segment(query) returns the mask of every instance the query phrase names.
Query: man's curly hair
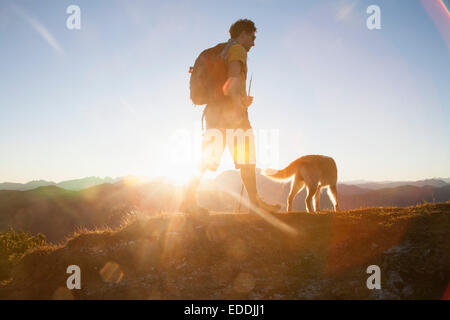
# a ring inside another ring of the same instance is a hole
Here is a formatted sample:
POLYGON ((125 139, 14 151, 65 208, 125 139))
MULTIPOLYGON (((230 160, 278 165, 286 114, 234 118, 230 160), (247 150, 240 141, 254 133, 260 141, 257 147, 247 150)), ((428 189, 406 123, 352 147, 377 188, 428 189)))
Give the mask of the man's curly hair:
POLYGON ((231 38, 235 39, 236 38, 244 31, 250 34, 257 31, 257 30, 253 21, 246 19, 240 19, 231 25, 229 31, 231 38))

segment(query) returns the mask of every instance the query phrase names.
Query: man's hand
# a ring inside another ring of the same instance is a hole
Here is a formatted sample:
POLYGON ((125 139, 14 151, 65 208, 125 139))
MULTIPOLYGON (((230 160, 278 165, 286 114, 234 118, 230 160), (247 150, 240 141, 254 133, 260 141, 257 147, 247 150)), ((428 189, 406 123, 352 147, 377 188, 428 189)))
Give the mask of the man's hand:
POLYGON ((253 100, 253 96, 245 96, 247 97, 242 97, 242 103, 245 108, 247 108, 252 104, 253 100))

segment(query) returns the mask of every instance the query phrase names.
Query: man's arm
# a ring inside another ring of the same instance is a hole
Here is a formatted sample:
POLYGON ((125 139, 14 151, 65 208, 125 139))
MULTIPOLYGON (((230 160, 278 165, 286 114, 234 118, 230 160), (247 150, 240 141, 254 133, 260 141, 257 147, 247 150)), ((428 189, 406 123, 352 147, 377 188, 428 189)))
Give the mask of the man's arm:
POLYGON ((240 111, 244 112, 243 111, 250 106, 254 98, 249 96, 245 97, 241 97, 241 77, 240 79, 242 65, 240 61, 231 61, 229 65, 228 74, 228 79, 224 86, 224 94, 231 97, 233 105, 240 111))
POLYGON ((228 79, 224 87, 224 91, 225 95, 230 96, 232 100, 233 105, 242 110, 244 107, 241 100, 241 82, 240 75, 242 66, 240 61, 230 61, 228 69, 228 79))

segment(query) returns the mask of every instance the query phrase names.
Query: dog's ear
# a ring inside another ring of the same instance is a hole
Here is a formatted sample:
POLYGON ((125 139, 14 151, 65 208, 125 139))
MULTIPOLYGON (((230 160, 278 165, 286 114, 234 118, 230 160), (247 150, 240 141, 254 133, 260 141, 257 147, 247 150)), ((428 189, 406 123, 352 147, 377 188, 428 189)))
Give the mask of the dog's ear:
POLYGON ((265 168, 267 169, 263 169, 261 173, 266 176, 271 175, 277 172, 277 170, 269 168, 265 168))

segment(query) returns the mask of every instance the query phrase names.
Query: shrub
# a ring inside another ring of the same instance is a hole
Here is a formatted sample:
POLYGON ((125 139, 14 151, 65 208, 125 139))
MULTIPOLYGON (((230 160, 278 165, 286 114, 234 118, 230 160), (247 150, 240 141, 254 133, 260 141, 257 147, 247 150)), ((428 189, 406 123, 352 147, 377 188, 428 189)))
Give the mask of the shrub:
POLYGON ((46 245, 46 237, 42 234, 35 235, 22 231, 16 232, 12 227, 8 227, 8 231, 4 232, 0 232, 0 281, 7 279, 11 276, 12 269, 28 250, 41 246, 46 245))

